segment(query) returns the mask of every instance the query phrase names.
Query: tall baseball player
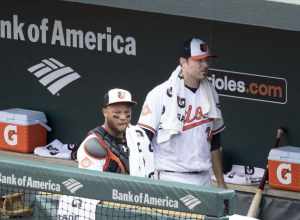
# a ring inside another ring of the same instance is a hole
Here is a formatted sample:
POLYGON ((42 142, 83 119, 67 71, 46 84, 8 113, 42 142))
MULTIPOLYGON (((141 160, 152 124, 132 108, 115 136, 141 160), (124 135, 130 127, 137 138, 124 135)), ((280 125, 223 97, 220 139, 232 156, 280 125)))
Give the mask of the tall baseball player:
POLYGON ((147 94, 138 123, 146 132, 152 141, 154 153, 155 178, 160 179, 200 185, 211 185, 210 171, 212 168, 216 177, 218 186, 226 188, 223 177, 220 144, 220 133, 224 129, 224 125, 219 103, 219 99, 215 90, 207 78, 208 68, 208 60, 211 56, 206 43, 198 38, 193 38, 188 40, 184 43, 182 53, 179 60, 179 65, 173 72, 168 80, 157 86, 147 94))
POLYGON ((81 144, 77 152, 77 158, 80 168, 102 171, 107 172, 112 172, 128 174, 136 176, 149 177, 153 174, 153 153, 149 150, 150 143, 148 138, 143 129, 138 126, 130 125, 131 115, 131 107, 137 103, 132 100, 130 92, 126 90, 116 88, 108 91, 104 97, 104 102, 102 110, 105 120, 103 125, 91 130, 86 138, 81 144))

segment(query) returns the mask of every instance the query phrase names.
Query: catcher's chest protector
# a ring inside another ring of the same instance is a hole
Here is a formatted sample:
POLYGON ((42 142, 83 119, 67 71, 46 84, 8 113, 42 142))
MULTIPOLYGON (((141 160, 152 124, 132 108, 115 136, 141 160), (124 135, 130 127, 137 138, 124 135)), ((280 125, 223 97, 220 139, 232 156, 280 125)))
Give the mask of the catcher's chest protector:
POLYGON ((118 143, 117 139, 113 137, 106 132, 103 127, 98 127, 89 132, 89 134, 96 134, 99 144, 107 150, 108 154, 108 159, 107 166, 104 167, 104 171, 120 173, 129 173, 129 149, 126 142, 124 143, 118 143))

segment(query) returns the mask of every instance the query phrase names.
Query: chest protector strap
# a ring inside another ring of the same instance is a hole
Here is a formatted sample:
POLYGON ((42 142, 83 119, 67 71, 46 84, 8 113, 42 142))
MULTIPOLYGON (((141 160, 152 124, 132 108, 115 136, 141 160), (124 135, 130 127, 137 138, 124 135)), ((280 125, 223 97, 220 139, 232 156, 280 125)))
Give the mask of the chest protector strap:
POLYGON ((129 163, 128 154, 127 154, 121 150, 119 146, 107 135, 102 127, 98 127, 89 132, 89 134, 95 134, 100 145, 107 151, 108 155, 107 155, 105 164, 103 170, 107 172, 109 167, 113 167, 114 162, 117 166, 116 172, 127 174, 129 173, 129 163))

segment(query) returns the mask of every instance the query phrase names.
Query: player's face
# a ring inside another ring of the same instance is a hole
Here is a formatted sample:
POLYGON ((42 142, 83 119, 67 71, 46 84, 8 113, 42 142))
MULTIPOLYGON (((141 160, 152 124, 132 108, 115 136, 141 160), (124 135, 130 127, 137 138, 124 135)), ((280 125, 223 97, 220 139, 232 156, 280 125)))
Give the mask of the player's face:
POLYGON ((106 128, 112 135, 117 136, 123 136, 124 133, 130 122, 131 118, 131 105, 127 103, 116 103, 103 108, 103 112, 105 119, 105 126, 106 128))
POLYGON ((186 79, 192 81, 199 82, 207 77, 208 69, 208 59, 194 60, 192 58, 184 59, 184 60, 185 61, 181 62, 184 73, 186 79))

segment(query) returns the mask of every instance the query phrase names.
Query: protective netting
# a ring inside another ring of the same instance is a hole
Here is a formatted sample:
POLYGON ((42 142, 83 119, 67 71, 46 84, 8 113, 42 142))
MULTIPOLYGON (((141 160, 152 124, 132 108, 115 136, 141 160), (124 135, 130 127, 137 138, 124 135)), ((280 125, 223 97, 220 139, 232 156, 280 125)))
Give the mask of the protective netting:
POLYGON ((42 219, 74 220, 113 219, 129 219, 127 220, 136 219, 193 219, 198 220, 205 219, 205 216, 198 214, 183 212, 178 212, 164 209, 160 209, 126 204, 117 203, 108 201, 103 201, 79 197, 56 194, 32 190, 6 186, 0 184, 1 199, 0 200, 0 219, 42 219))

